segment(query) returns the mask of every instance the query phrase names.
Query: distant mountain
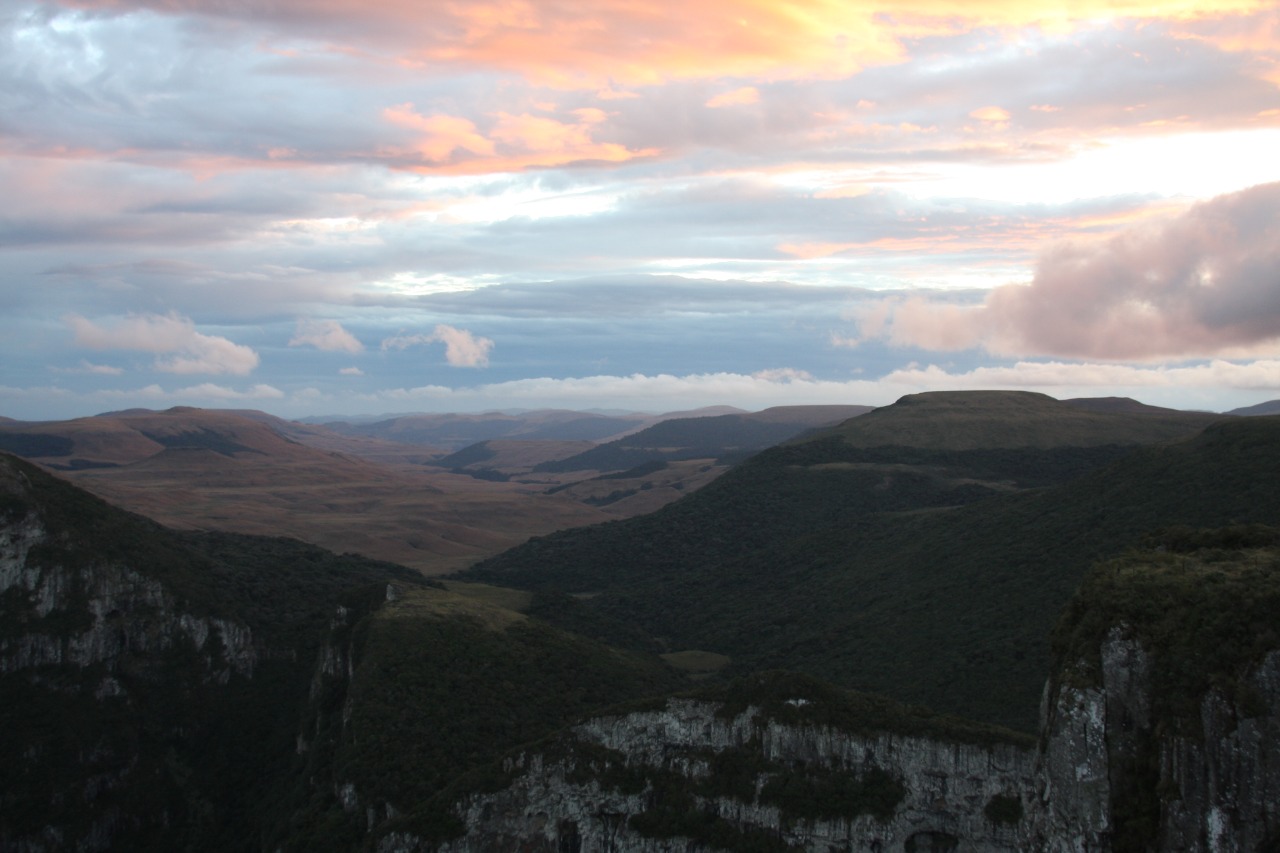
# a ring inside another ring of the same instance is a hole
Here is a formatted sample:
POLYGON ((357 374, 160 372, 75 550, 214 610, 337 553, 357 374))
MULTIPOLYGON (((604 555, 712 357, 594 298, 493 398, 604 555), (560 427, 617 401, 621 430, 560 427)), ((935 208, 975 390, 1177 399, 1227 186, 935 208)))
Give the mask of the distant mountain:
POLYGON ((615 417, 568 411, 553 410, 530 412, 515 415, 496 412, 480 414, 430 414, 401 416, 393 419, 368 423, 329 422, 324 427, 346 435, 370 437, 440 449, 447 453, 481 441, 499 439, 544 440, 599 440, 613 436, 645 422, 644 416, 615 417))
POLYGON ((341 436, 319 428, 287 422, 262 413, 178 408, 160 412, 140 410, 45 424, 0 423, 0 447, 63 472, 82 486, 120 505, 176 527, 294 536, 335 550, 391 560, 431 573, 454 570, 524 540, 528 536, 607 519, 600 510, 562 495, 547 495, 512 484, 485 482, 425 467, 402 447, 375 439, 341 436))
POLYGON ((1227 414, 1239 416, 1255 416, 1280 414, 1280 400, 1273 400, 1251 406, 1232 410, 1227 414))
POLYGON ((1280 467, 1280 419, 1214 419, 1199 415, 1142 415, 1083 411, 1041 395, 977 392, 915 395, 802 440, 762 452, 701 490, 648 516, 541 537, 478 565, 466 576, 487 582, 579 595, 599 613, 629 621, 674 649, 701 649, 730 656, 734 673, 768 667, 790 668, 964 716, 1031 729, 1049 660, 1046 637, 1061 608, 1092 561, 1121 551, 1152 529, 1175 523, 1201 526, 1274 519, 1280 512, 1280 481, 1264 474, 1280 467))
POLYGON ((433 460, 432 465, 459 471, 486 472, 503 476, 531 471, 548 462, 577 455, 596 446, 594 442, 582 440, 574 441, 495 439, 475 443, 453 453, 433 460))
POLYGON ((832 425, 871 411, 871 406, 829 406, 778 407, 755 413, 734 413, 715 416, 672 418, 573 456, 541 464, 534 470, 558 472, 582 470, 621 471, 657 461, 696 459, 743 458, 751 453, 793 438, 799 434, 819 427, 832 425))
POLYGON ((1072 407, 1088 410, 1111 413, 1146 414, 1166 416, 1187 413, 1181 410, 1152 406, 1127 397, 1099 397, 1095 398, 1072 398, 1061 401, 1072 407))
POLYGON ((631 413, 617 415, 561 410, 534 410, 514 412, 490 412, 478 414, 426 414, 408 415, 372 422, 331 421, 324 424, 326 428, 347 435, 365 436, 441 449, 445 454, 482 441, 500 439, 566 441, 599 441, 611 439, 671 418, 707 417, 742 412, 728 406, 714 406, 695 410, 654 415, 631 413))
MULTIPOLYGON (((1071 408, 1056 401, 926 395, 757 454, 689 497, 648 516, 535 539, 460 579, 426 581, 408 569, 287 539, 171 529, 118 509, 23 459, 0 454, 0 850, 101 850, 718 850, 829 853, 831 849, 1196 850, 1212 838, 1226 849, 1269 850, 1280 834, 1279 775, 1271 750, 1280 734, 1280 530, 1262 525, 1280 515, 1280 418, 1228 418, 1169 439, 1170 422, 1115 412, 1060 434, 1096 443, 1052 445, 1044 414, 1071 408), (890 433, 894 416, 917 445, 847 442, 858 422, 872 417, 867 442, 890 433), (1024 430, 982 427, 1008 409, 1029 412, 1024 430), (1023 734, 937 713, 937 707, 1012 724, 1023 734), (778 668, 825 674, 834 685, 778 668), (846 688, 880 688, 898 701, 846 688)), ((314 459, 318 450, 257 434, 261 422, 182 411, 112 416, 115 423, 139 418, 158 451, 139 461, 73 474, 86 479, 150 470, 152 488, 181 503, 278 491, 288 502, 321 495, 283 482, 290 461, 314 459), (263 479, 239 490, 207 482, 265 465, 263 479)), ((340 524, 353 539, 378 518, 378 503, 411 481, 398 479, 383 491, 354 480, 346 499, 367 501, 340 524)), ((456 505, 510 487, 443 473, 457 487, 441 499, 456 505)), ((681 462, 657 462, 614 478, 618 484, 659 477, 681 462)))
POLYGON ((881 408, 822 434, 840 437, 845 444, 861 447, 889 446, 893 445, 955 450, 996 448, 1122 445, 1153 442, 1182 436, 1225 417, 1220 415, 1147 407, 1133 401, 1059 401, 1042 394, 1017 391, 925 392, 903 397, 892 406, 881 408))

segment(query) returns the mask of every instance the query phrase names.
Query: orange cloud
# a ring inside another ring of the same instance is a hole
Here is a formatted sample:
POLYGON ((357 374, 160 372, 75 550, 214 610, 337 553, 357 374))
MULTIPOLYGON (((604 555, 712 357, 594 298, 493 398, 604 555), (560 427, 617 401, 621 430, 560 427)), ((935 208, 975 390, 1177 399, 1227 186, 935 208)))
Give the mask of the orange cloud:
POLYGON ((969 113, 971 117, 995 127, 1002 128, 1006 126, 1011 117, 1009 112, 1002 108, 995 106, 987 106, 973 111, 969 113))
MULTIPOLYGON (((678 79, 751 78, 763 79, 840 78, 868 66, 898 62, 906 57, 905 40, 984 27, 1019 28, 1034 26, 1061 32, 1102 19, 1165 19, 1193 22, 1274 10, 1273 0, 1077 0, 1071 3, 1036 4, 1015 0, 978 0, 960 5, 952 0, 788 0, 708 0, 695 4, 643 0, 598 0, 589 4, 550 0, 463 0, 433 4, 429 15, 416 0, 384 0, 378 3, 350 0, 278 0, 270 4, 231 4, 243 16, 269 23, 292 41, 300 35, 392 56, 390 60, 426 69, 443 64, 507 70, 544 85, 612 91, 614 86, 654 84, 678 79)), ((113 11, 137 7, 165 13, 203 12, 226 16, 228 4, 221 0, 60 0, 66 6, 113 11)))
POLYGON ((480 134, 472 122, 463 118, 445 115, 422 116, 416 113, 412 102, 383 110, 383 116, 391 123, 416 130, 423 134, 415 146, 416 150, 427 160, 438 163, 445 162, 459 149, 478 155, 492 156, 495 150, 492 142, 480 134))
POLYGON ((657 149, 631 150, 622 144, 594 141, 591 129, 607 121, 608 115, 599 109, 587 108, 572 111, 576 121, 570 122, 526 113, 518 115, 498 113, 486 137, 469 119, 444 115, 422 116, 415 112, 411 103, 384 110, 383 116, 391 123, 425 134, 407 149, 390 147, 384 153, 411 170, 461 174, 481 174, 517 171, 585 162, 623 162, 631 159, 657 155, 657 149))

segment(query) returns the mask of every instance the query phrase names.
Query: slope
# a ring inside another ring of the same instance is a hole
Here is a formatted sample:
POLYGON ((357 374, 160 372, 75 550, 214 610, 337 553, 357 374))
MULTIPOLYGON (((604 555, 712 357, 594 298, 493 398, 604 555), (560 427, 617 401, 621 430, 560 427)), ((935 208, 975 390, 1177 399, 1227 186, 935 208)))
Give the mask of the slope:
MULTIPOLYGON (((944 393, 933 418, 927 416, 930 394, 860 417, 831 434, 763 452, 705 489, 653 515, 538 539, 475 567, 474 576, 498 583, 592 595, 587 602, 601 612, 630 619, 674 649, 699 648, 732 656, 737 670, 784 666, 953 713, 1030 729, 1048 664, 1045 636, 1083 571, 1095 559, 1118 551, 1147 530, 1170 523, 1213 525, 1239 520, 1269 521, 1280 511, 1280 484, 1264 474, 1280 465, 1280 421, 1226 421, 1181 444, 1148 448, 1107 444, 1106 421, 1114 423, 1113 442, 1142 438, 1142 418, 1091 412, 1058 432, 1059 440, 1093 440, 1094 447, 1025 445, 1050 442, 1061 403, 1033 395, 976 394, 965 401, 944 393), (878 435, 891 435, 894 410, 907 412, 901 434, 925 446, 870 446, 878 435), (1025 424, 1005 423, 1009 409, 1031 411, 1025 424)), ((1164 438, 1177 425, 1153 418, 1147 437, 1164 438)))
POLYGON ((118 509, 16 457, 0 458, 0 678, 3 778, 0 782, 0 848, 32 850, 91 849, 170 850, 348 850, 361 848, 375 805, 382 818, 429 798, 469 769, 604 705, 670 690, 682 680, 650 651, 625 651, 549 626, 536 615, 557 602, 465 585, 446 590, 399 566, 327 552, 294 540, 215 533, 180 533, 118 509))
POLYGON ((217 534, 180 534, 115 508, 19 459, 0 456, 0 696, 0 724, 5 732, 0 751, 6 772, 0 786, 0 847, 7 849, 245 849, 276 820, 277 805, 292 787, 299 709, 306 698, 314 662, 335 607, 359 611, 391 581, 416 583, 411 570, 350 556, 340 557, 296 541, 217 534))
POLYGON ((819 427, 834 424, 870 411, 867 406, 807 406, 803 407, 778 407, 755 413, 736 413, 714 416, 670 419, 576 455, 543 463, 535 467, 537 471, 560 472, 580 470, 619 471, 658 461, 693 459, 716 459, 727 456, 737 459, 819 427))
POLYGON ((514 484, 485 482, 414 464, 387 464, 311 446, 302 440, 336 446, 309 426, 281 434, 282 422, 268 416, 180 407, 161 412, 139 410, 48 424, 0 425, 0 433, 36 462, 65 470, 77 483, 112 502, 175 527, 225 530, 259 535, 288 534, 337 551, 351 551, 408 565, 429 574, 454 570, 540 533, 602 520, 606 515, 578 502, 514 484))

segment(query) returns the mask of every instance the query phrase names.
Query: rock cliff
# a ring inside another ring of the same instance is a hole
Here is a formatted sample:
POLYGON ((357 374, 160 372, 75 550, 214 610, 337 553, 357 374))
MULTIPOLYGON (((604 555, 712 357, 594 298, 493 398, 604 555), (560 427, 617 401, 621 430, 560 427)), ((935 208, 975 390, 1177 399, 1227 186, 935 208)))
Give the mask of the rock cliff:
POLYGON ((513 611, 421 585, 410 573, 281 540, 176 533, 120 512, 24 464, 0 456, 0 732, 0 849, 36 853, 69 849, 342 850, 557 853, 692 851, 906 851, 1040 851, 1044 853, 1280 851, 1280 554, 1274 529, 1169 535, 1154 549, 1102 564, 1089 574, 1054 635, 1055 666, 1044 693, 1038 739, 776 672, 599 713, 608 701, 667 692, 675 676, 652 659, 568 634, 513 611), (483 767, 488 758, 520 742, 499 764, 483 767))
POLYGON ((1215 688, 1197 698, 1197 718, 1186 728, 1152 714, 1157 681, 1152 672, 1151 654, 1121 626, 1111 631, 1100 650, 1102 687, 1060 683, 1047 697, 1045 735, 1038 776, 1042 791, 1034 812, 1036 849, 1057 853, 1152 850, 1215 853, 1276 850, 1280 844, 1280 652, 1273 651, 1247 673, 1234 696, 1215 688))
POLYGON ((1033 800, 1035 751, 1031 742, 1003 729, 965 725, 871 697, 853 695, 846 700, 805 679, 780 675, 755 679, 746 692, 774 697, 757 706, 724 699, 673 698, 660 707, 592 718, 543 749, 526 751, 507 760, 508 784, 500 790, 467 797, 456 806, 462 835, 448 840, 425 838, 405 829, 385 836, 378 848, 385 853, 433 849, 455 853, 516 850, 633 851, 644 853, 678 849, 796 851, 1017 851, 1026 849, 1030 828, 1026 810, 1033 800))
POLYGON ((1054 640, 1059 662, 1045 690, 1040 739, 1034 747, 998 730, 956 730, 941 724, 918 726, 909 707, 863 716, 831 712, 832 695, 814 696, 804 683, 756 684, 751 690, 764 704, 709 697, 671 700, 659 708, 596 717, 575 727, 556 743, 522 751, 506 761, 506 781, 453 801, 454 825, 434 822, 434 834, 415 831, 412 818, 402 821, 379 842, 383 853, 436 849, 453 853, 518 850, 575 851, 763 850, 770 851, 1041 851, 1047 853, 1280 851, 1280 550, 1250 546, 1250 531, 1228 530, 1174 553, 1159 549, 1103 564, 1093 571, 1068 610, 1054 640))
POLYGON ((178 534, 139 516, 120 511, 26 463, 0 454, 0 732, 0 851, 41 851, 128 849, 259 849, 287 832, 288 804, 307 793, 306 763, 295 751, 302 707, 338 593, 372 580, 379 595, 391 577, 413 577, 410 571, 335 555, 296 542, 216 534, 178 534))

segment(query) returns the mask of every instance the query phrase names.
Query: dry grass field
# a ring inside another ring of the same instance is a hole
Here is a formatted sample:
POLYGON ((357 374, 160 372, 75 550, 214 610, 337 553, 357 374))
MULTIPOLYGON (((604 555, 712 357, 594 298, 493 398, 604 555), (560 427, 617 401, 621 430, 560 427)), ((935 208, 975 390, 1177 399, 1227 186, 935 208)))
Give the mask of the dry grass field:
POLYGON ((358 438, 348 452, 338 452, 346 437, 315 430, 291 439, 266 423, 226 411, 178 409, 165 412, 126 413, 48 424, 4 423, 3 431, 63 440, 59 454, 34 459, 110 502, 180 529, 207 529, 295 537, 341 553, 352 552, 409 566, 429 576, 454 571, 534 536, 615 517, 566 496, 541 494, 545 487, 480 480, 415 463, 413 457, 424 450, 358 438))

